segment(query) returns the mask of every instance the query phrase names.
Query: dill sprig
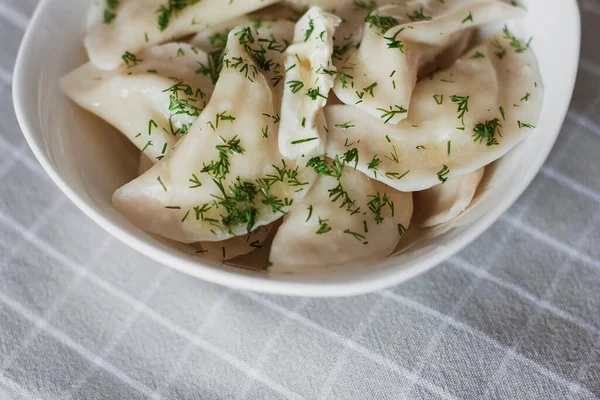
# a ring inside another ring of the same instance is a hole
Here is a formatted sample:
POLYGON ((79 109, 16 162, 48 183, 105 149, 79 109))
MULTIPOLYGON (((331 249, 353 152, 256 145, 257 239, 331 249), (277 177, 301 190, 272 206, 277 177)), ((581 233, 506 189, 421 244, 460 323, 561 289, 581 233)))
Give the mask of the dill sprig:
POLYGON ((297 80, 293 80, 288 82, 287 83, 291 90, 294 94, 298 92, 304 87, 304 83, 300 81, 297 80))
POLYGON ((403 54, 405 49, 404 44, 402 41, 397 39, 397 37, 403 30, 404 32, 404 28, 400 28, 393 36, 387 37, 383 37, 388 43, 387 42, 388 49, 396 48, 400 50, 403 54))
POLYGON ((318 230, 314 233, 319 234, 323 234, 331 231, 333 229, 326 223, 330 220, 324 220, 320 218, 319 218, 318 222, 320 226, 318 230))
POLYGON ((400 24, 397 19, 393 17, 389 16, 385 16, 372 13, 367 15, 365 19, 366 23, 370 24, 370 27, 374 27, 379 30, 383 34, 387 32, 387 31, 396 26, 400 24))
POLYGON ((461 96, 453 95, 450 100, 454 103, 458 104, 458 109, 457 111, 459 114, 458 118, 460 119, 463 126, 465 126, 464 122, 464 118, 465 114, 469 111, 468 106, 468 104, 470 96, 461 96))
POLYGON ((405 114, 409 111, 408 110, 401 106, 396 105, 394 106, 389 106, 389 110, 388 110, 381 108, 377 108, 377 110, 382 112, 381 119, 384 119, 386 124, 395 117, 400 114, 405 114))
POLYGON ((110 24, 117 17, 116 10, 119 4, 118 0, 106 0, 106 6, 104 9, 103 18, 103 22, 106 24, 110 24))
POLYGON ((207 165, 203 165, 202 173, 207 173, 218 179, 224 179, 229 172, 230 164, 230 155, 239 154, 244 154, 245 150, 240 144, 240 139, 236 136, 228 141, 219 135, 222 144, 216 146, 217 151, 219 152, 219 159, 216 161, 211 161, 211 163, 207 165))
POLYGON ((136 66, 142 62, 143 62, 143 59, 138 58, 137 56, 128 51, 126 51, 121 57, 121 58, 124 62, 126 64, 127 68, 131 68, 136 66))
POLYGON ((507 26, 508 25, 504 25, 503 30, 504 38, 510 40, 510 46, 515 49, 515 52, 520 53, 522 53, 528 50, 528 45, 523 45, 520 40, 515 37, 509 30, 507 26))
POLYGON ((314 31, 315 29, 314 21, 313 19, 309 17, 309 26, 305 33, 305 37, 304 40, 305 42, 308 41, 308 40, 314 31))
POLYGON ((412 14, 406 14, 409 19, 414 22, 419 21, 427 21, 432 19, 432 17, 430 16, 426 16, 424 13, 424 8, 422 5, 419 10, 414 10, 412 14))
POLYGON ((473 137, 475 142, 481 143, 485 141, 486 145, 489 146, 498 145, 499 143, 495 135, 501 136, 500 130, 498 129, 502 127, 499 119, 495 117, 495 119, 479 123, 474 127, 473 132, 473 137))
POLYGON ((447 176, 450 172, 450 170, 447 165, 443 165, 442 169, 436 173, 440 182, 444 183, 448 180, 447 176))
POLYGON ((167 5, 162 5, 155 11, 158 15, 158 27, 161 32, 167 29, 171 19, 172 15, 184 9, 189 6, 199 3, 202 0, 168 0, 167 5))
POLYGON ((369 210, 373 213, 376 224, 381 224, 384 220, 382 213, 385 207, 389 208, 391 212, 391 216, 393 217, 395 213, 394 203, 388 199, 386 192, 382 196, 379 191, 374 195, 367 196, 371 199, 368 203, 369 210))

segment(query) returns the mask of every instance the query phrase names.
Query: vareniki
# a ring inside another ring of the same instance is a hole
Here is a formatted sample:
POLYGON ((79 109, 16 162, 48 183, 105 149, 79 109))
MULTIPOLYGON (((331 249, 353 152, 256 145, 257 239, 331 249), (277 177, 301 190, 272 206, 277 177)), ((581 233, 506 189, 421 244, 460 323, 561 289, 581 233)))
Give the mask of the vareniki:
POLYGON ((113 192, 114 208, 139 227, 174 243, 197 256, 239 265, 257 254, 270 254, 265 266, 273 274, 298 273, 323 268, 350 268, 353 264, 377 263, 402 248, 401 238, 449 226, 465 213, 491 180, 483 179, 488 167, 535 131, 543 101, 543 86, 529 39, 520 37, 511 28, 527 14, 522 7, 499 0, 230 0, 100 0, 92 7, 85 44, 90 61, 61 79, 61 89, 78 105, 102 118, 127 137, 140 151, 140 176, 113 192))

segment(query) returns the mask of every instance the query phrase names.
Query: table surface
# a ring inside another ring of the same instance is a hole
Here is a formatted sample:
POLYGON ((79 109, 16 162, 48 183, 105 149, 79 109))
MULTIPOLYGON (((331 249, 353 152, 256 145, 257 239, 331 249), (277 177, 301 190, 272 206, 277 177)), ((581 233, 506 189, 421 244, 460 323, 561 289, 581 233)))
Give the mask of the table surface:
POLYGON ((552 155, 537 178, 520 200, 490 229, 456 257, 408 283, 367 296, 334 300, 301 299, 269 296, 226 289, 182 275, 141 256, 109 236, 75 208, 49 180, 28 149, 15 119, 12 104, 12 71, 17 50, 36 0, 0 0, 0 273, 0 399, 327 399, 600 399, 600 45, 600 0, 580 0, 583 17, 583 48, 578 81, 571 109, 552 155))

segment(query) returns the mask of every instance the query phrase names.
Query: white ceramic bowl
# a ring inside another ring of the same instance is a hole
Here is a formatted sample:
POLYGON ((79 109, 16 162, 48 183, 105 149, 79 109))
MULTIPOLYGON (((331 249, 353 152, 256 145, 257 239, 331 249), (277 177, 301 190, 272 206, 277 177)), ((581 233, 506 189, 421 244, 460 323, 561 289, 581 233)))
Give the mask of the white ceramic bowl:
POLYGON ((424 241, 377 265, 366 265, 352 270, 323 268, 317 272, 300 275, 277 275, 240 269, 192 256, 153 237, 131 224, 112 207, 111 197, 115 189, 134 178, 137 170, 138 152, 124 137, 90 114, 79 109, 62 94, 58 86, 58 78, 86 61, 82 42, 85 32, 87 1, 75 0, 43 0, 36 11, 22 44, 16 64, 13 89, 16 112, 25 137, 42 166, 65 194, 93 220, 120 240, 147 256, 173 268, 198 278, 232 287, 269 293, 302 296, 341 296, 361 294, 391 286, 421 274, 457 252, 477 237, 514 203, 530 183, 548 156, 563 123, 574 87, 580 49, 580 18, 576 0, 522 0, 529 12, 528 19, 511 28, 525 37, 534 36, 533 49, 538 59, 546 91, 541 118, 535 133, 496 164, 486 184, 489 189, 483 193, 458 225, 438 237, 424 241))

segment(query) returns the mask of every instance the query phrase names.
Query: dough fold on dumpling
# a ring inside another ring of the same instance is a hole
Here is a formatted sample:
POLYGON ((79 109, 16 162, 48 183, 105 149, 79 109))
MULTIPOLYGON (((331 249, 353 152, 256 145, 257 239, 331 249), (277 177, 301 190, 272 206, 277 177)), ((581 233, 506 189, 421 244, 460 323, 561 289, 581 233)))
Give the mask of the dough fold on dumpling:
POLYGON ((196 73, 199 63, 207 63, 207 54, 185 43, 171 43, 148 49, 137 56, 131 55, 127 60, 127 64, 113 71, 103 71, 89 62, 60 79, 60 85, 65 94, 82 107, 104 119, 119 130, 126 136, 154 162, 164 157, 198 117, 211 96, 214 86, 210 79, 196 73))
MULTIPOLYGON (((262 247, 269 238, 272 230, 272 223, 271 225, 263 226, 246 235, 238 236, 218 242, 202 242, 194 243, 193 246, 198 248, 197 255, 201 255, 219 261, 229 260, 239 256, 248 254, 262 247)), ((139 175, 143 174, 151 168, 154 164, 146 155, 140 154, 139 175)))
POLYGON ((186 243, 205 241, 218 241, 246 234, 279 218, 304 195, 315 179, 314 171, 297 165, 293 162, 284 162, 278 150, 275 100, 273 94, 274 81, 268 79, 264 71, 272 69, 272 61, 266 57, 262 39, 252 27, 238 27, 229 34, 221 73, 211 100, 187 134, 166 157, 143 175, 116 191, 113 197, 114 207, 141 228, 167 238, 186 243))
POLYGON ((325 114, 331 128, 328 137, 327 152, 329 156, 342 155, 347 149, 346 143, 354 143, 359 153, 358 169, 398 190, 410 192, 427 189, 452 178, 470 173, 498 159, 533 132, 539 118, 543 97, 542 83, 534 56, 525 43, 514 37, 505 27, 505 35, 492 38, 468 53, 449 68, 419 82, 414 92, 408 118, 396 125, 386 124, 379 119, 358 111, 355 107, 342 105, 326 107, 325 114))
POLYGON ((471 203, 484 173, 485 168, 481 168, 471 173, 448 180, 445 184, 438 185, 424 191, 416 192, 414 194, 415 207, 418 207, 424 219, 420 226, 425 228, 435 226, 448 222, 454 219, 466 209, 471 203))
POLYGON ((344 50, 343 55, 338 54, 336 65, 345 75, 337 79, 334 92, 343 103, 355 106, 386 123, 395 124, 407 117, 413 91, 416 83, 420 68, 434 60, 436 56, 450 46, 460 43, 463 34, 469 29, 496 21, 515 19, 523 16, 527 13, 521 8, 510 5, 498 0, 447 0, 443 2, 427 0, 415 0, 399 6, 385 6, 371 12, 365 19, 366 23, 360 46, 353 45, 357 39, 352 38, 338 48, 344 50))
POLYGON ((96 18, 96 23, 92 24, 84 43, 93 64, 102 69, 109 70, 117 68, 122 62, 122 56, 127 52, 135 54, 146 48, 194 33, 204 27, 214 25, 276 3, 279 0, 251 0, 237 1, 215 0, 193 0, 183 1, 161 0, 118 0, 115 7, 110 7, 106 2, 102 1, 96 6, 104 9, 105 13, 100 13, 96 10, 92 10, 93 15, 102 15, 103 19, 96 18))
POLYGON ((271 249, 270 261, 272 265, 269 270, 276 273, 295 272, 321 267, 347 266, 357 263, 375 262, 383 259, 393 252, 402 235, 409 225, 413 210, 412 194, 399 192, 379 182, 372 179, 348 166, 344 169, 339 180, 334 176, 320 176, 305 198, 301 201, 287 217, 275 236, 271 249))
POLYGON ((340 22, 339 18, 331 14, 324 13, 319 7, 312 7, 296 24, 293 44, 286 50, 285 71, 285 84, 283 95, 281 114, 281 125, 279 131, 279 149, 283 156, 293 160, 323 153, 325 149, 325 140, 326 122, 323 114, 323 110, 335 81, 335 70, 331 58, 333 50, 333 35, 336 27, 340 22))

